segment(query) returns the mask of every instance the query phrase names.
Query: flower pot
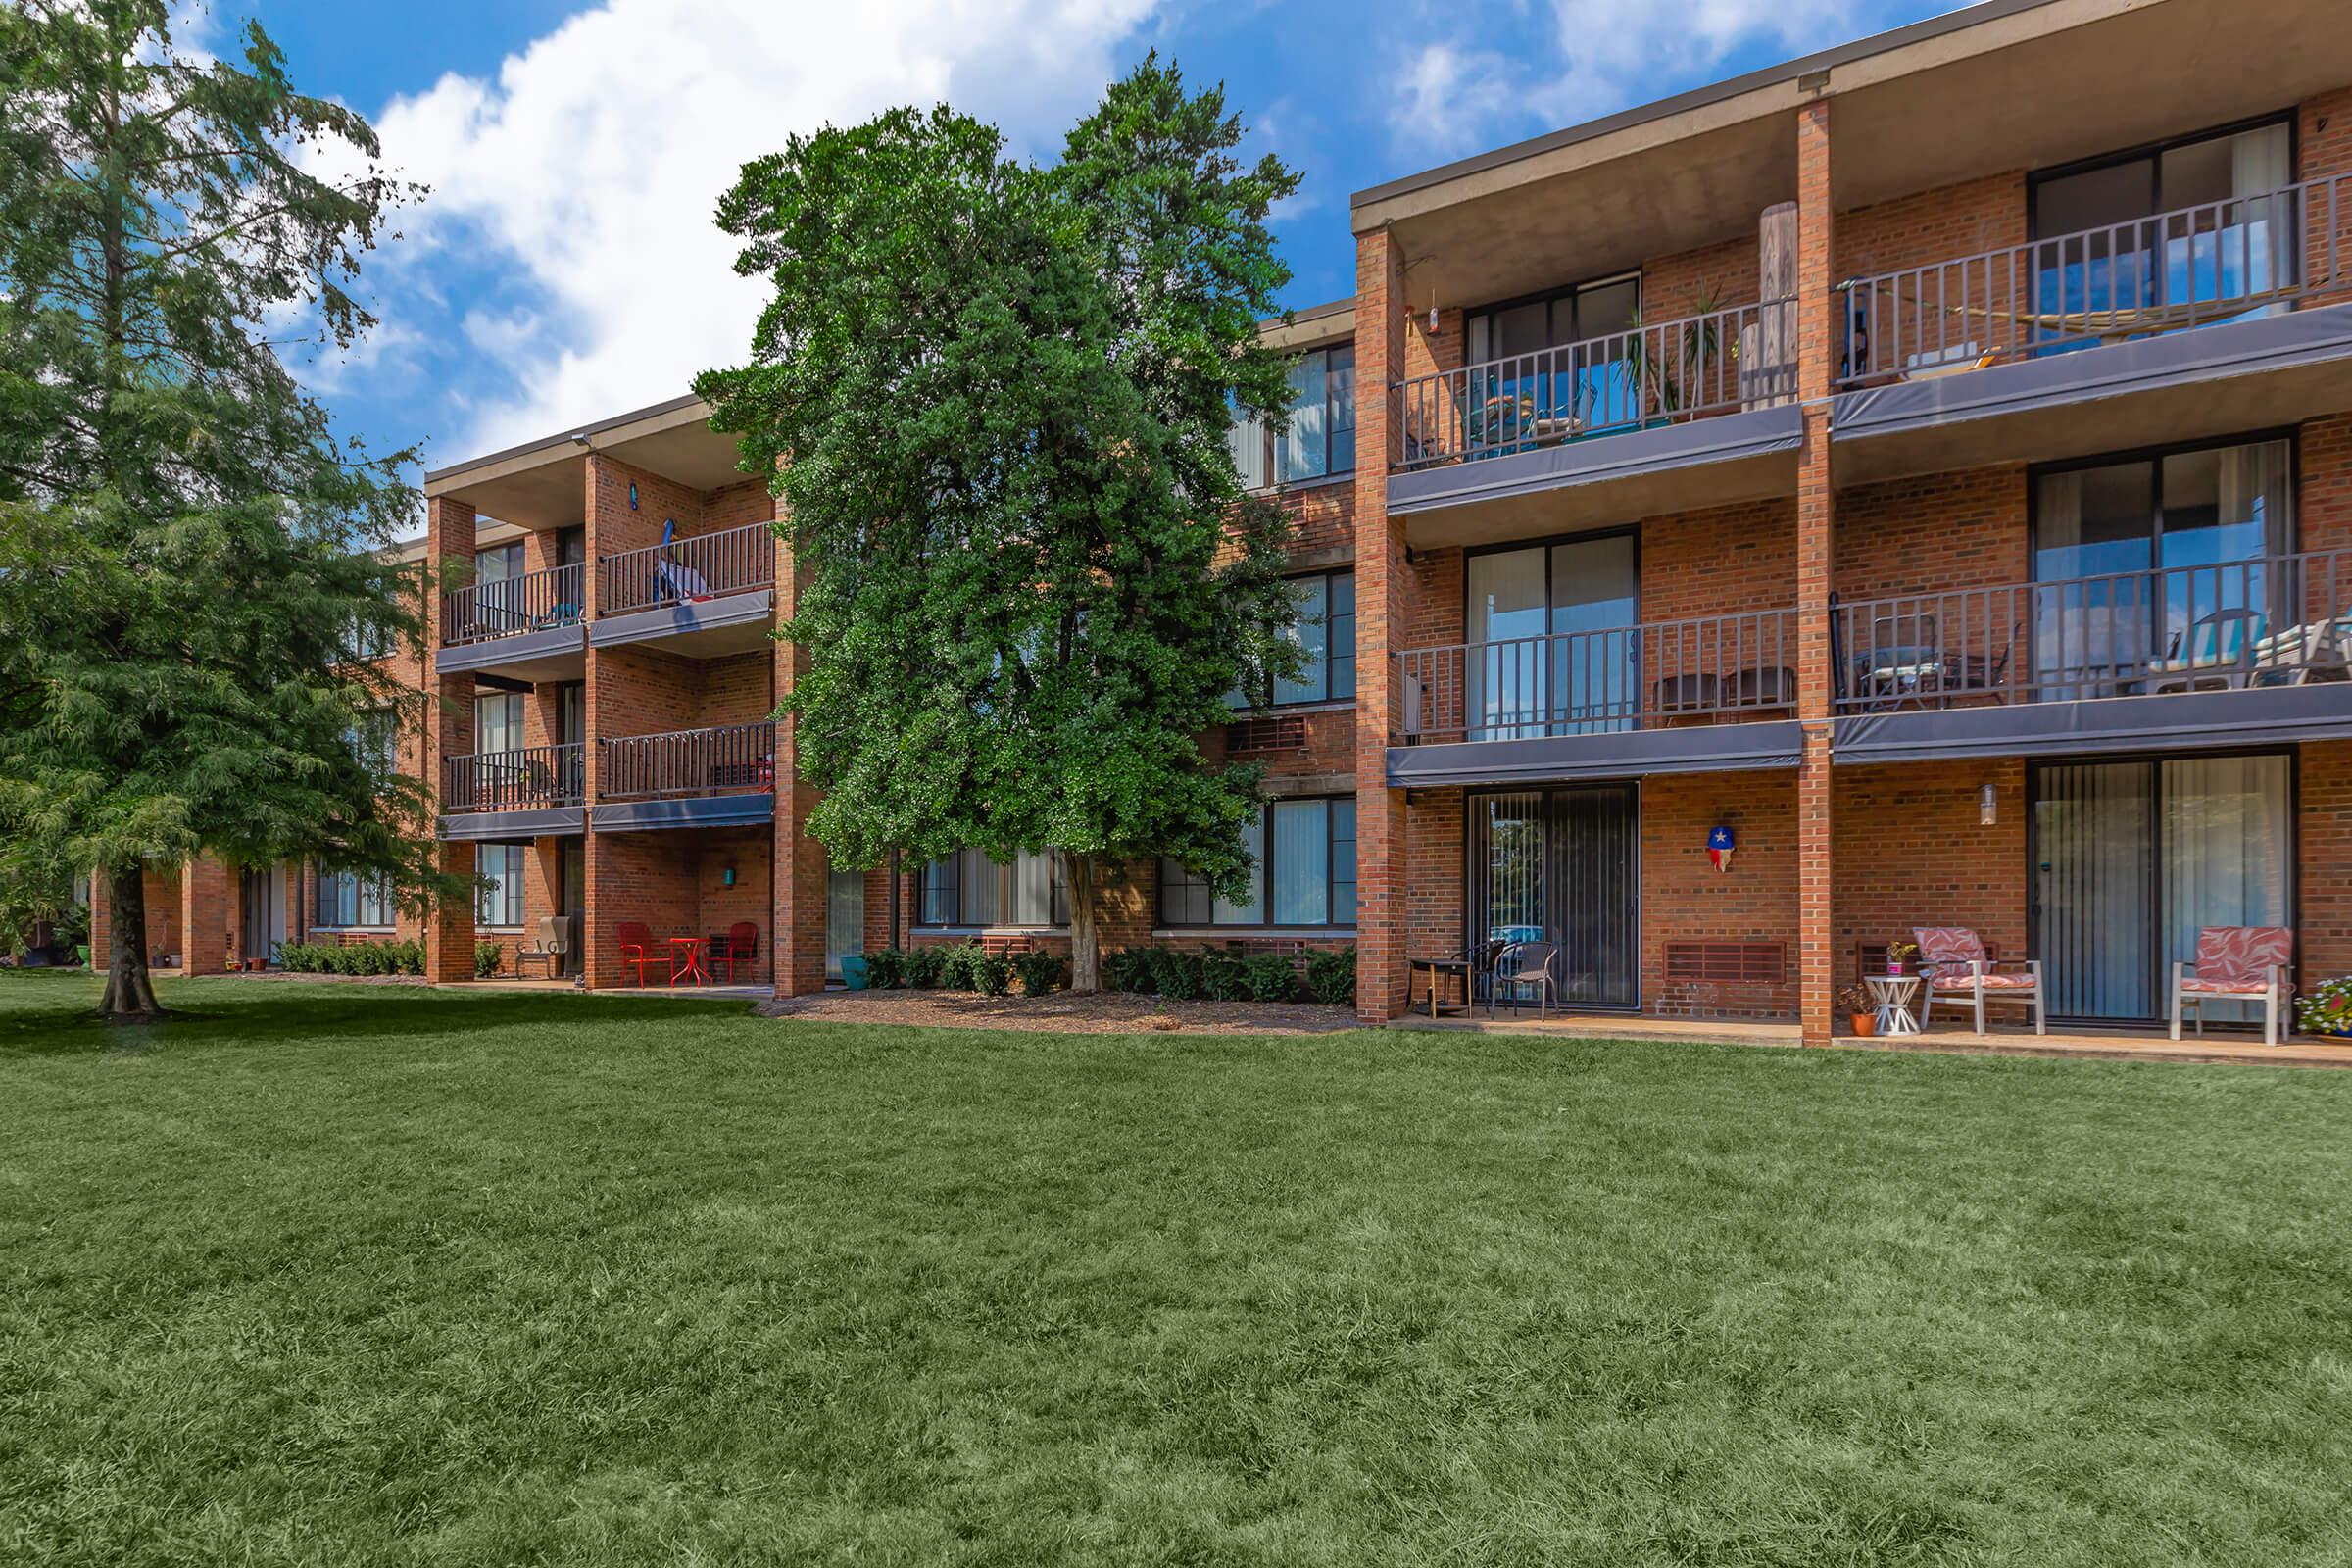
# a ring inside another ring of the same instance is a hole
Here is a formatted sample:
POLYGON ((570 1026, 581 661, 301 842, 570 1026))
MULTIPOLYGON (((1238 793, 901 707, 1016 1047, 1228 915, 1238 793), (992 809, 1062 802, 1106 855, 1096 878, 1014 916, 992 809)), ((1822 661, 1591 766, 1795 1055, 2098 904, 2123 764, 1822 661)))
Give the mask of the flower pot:
POLYGON ((867 961, 862 956, 846 956, 842 960, 842 972, 845 988, 854 991, 868 989, 867 961))
POLYGON ((1878 1021, 1875 1013, 1855 1013, 1849 1015, 1852 1032, 1856 1037, 1872 1037, 1878 1033, 1878 1021))
POLYGON ((1905 973, 1905 960, 1897 959, 1888 959, 1886 966, 1886 973, 1892 977, 1902 977, 1905 973))

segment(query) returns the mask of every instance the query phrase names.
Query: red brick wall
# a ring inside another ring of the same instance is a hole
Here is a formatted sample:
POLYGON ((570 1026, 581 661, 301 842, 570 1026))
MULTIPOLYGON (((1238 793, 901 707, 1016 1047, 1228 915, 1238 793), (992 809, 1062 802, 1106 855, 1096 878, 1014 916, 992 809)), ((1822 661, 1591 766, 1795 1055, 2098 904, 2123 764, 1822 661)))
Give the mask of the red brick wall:
POLYGON ((1466 851, 1465 826, 1468 792, 1460 789, 1412 790, 1406 806, 1408 881, 1405 900, 1406 951, 1411 956, 1433 956, 1459 953, 1466 938, 1466 851))
POLYGON ((1717 244, 1649 260, 1642 269, 1641 315, 1643 323, 1664 323, 1696 315, 1703 309, 1725 309, 1757 303, 1760 297, 1760 243, 1753 232, 1717 244))
POLYGON ((2022 244, 2027 240, 2028 215, 2025 171, 2015 171, 1924 191, 1837 215, 1832 274, 1836 280, 1973 257, 1983 252, 2022 244))
POLYGON ((1654 1015, 1698 1018, 1783 1018, 1794 1016, 1797 1004, 1797 931, 1798 854, 1795 780, 1786 771, 1693 775, 1653 775, 1642 782, 1641 795, 1642 979, 1643 1010, 1654 1015), (1776 985, 1671 982, 1665 978, 1665 947, 1670 941, 1773 941, 1784 945, 1784 981, 1776 985), (1738 841, 1729 871, 1717 872, 1705 852, 1710 828, 1731 825, 1738 841))
POLYGON ((2026 956, 2027 890, 2025 765, 2021 759, 1948 762, 1838 766, 1834 781, 1835 881, 1834 972, 1838 985, 1855 983, 1855 944, 1906 939, 1916 926, 1969 926, 2006 957, 2026 956), (1997 787, 1997 823, 1981 826, 1979 791, 1987 782, 1997 787))
POLYGON ((1646 518, 1642 525, 1640 539, 1641 614, 1644 623, 1728 613, 1791 608, 1796 600, 1794 498, 1779 498, 1646 518))
MULTIPOLYGON (((2334 188, 2332 247, 2327 220, 2331 210, 2325 187, 2305 198, 2307 277, 2317 282, 2326 277, 2331 252, 2335 266, 2334 284, 2316 286, 2310 305, 2339 304, 2352 299, 2352 182, 2334 188)), ((2352 172, 2352 86, 2305 101, 2299 108, 2297 145, 2300 180, 2323 180, 2352 172)))
POLYGON ((2300 433, 2301 489, 2297 520, 2301 549, 2309 550, 2352 549, 2352 415, 2337 415, 2305 422, 2300 433))
POLYGON ((2031 579, 2026 470, 2022 464, 1917 476, 1839 491, 1836 498, 1835 582, 1840 597, 1849 600, 2018 583, 2031 579))
POLYGON ((2352 739, 2302 745, 2299 774, 2299 875, 2301 982, 2308 987, 2326 979, 2352 974, 2352 739))

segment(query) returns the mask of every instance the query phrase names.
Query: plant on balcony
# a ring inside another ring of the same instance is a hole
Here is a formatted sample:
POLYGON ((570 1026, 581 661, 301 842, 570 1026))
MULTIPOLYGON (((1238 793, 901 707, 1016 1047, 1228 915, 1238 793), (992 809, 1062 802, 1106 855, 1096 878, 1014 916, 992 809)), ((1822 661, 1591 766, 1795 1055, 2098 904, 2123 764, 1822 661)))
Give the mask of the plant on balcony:
POLYGON ((0 6, 0 382, 7 386, 0 463, 0 863, 28 842, 46 843, 105 878, 113 942, 101 1013, 114 1018, 156 1017, 143 867, 207 853, 243 865, 313 857, 393 882, 405 899, 468 896, 468 879, 441 874, 422 785, 371 769, 346 739, 371 710, 421 703, 362 649, 419 643, 418 572, 392 548, 416 514, 416 494, 400 477, 414 451, 374 458, 343 436, 295 375, 307 357, 348 351, 375 322, 353 295, 361 257, 386 234, 386 214, 418 193, 374 168, 375 133, 347 106, 295 90, 280 51, 256 24, 191 51, 174 38, 174 9, 153 0, 0 6))
POLYGON ((1669 416, 1680 416, 1695 405, 1700 388, 1684 386, 1683 376, 1706 365, 1736 370, 1740 350, 1736 340, 1729 345, 1729 361, 1720 328, 1721 286, 1712 282, 1703 284, 1689 320, 1684 321, 1675 335, 1675 353, 1664 352, 1665 339, 1642 326, 1639 309, 1629 324, 1622 361, 1624 372, 1635 388, 1640 413, 1645 416, 1652 410, 1669 416))
POLYGON ((1217 89, 1198 90, 1153 58, 1111 86, 1047 168, 1009 160, 996 128, 949 110, 893 110, 856 127, 823 129, 751 162, 720 204, 720 223, 744 243, 736 266, 772 285, 745 365, 697 378, 719 428, 738 430, 745 471, 772 477, 797 564, 798 604, 788 631, 809 660, 788 696, 800 776, 823 791, 808 827, 845 869, 977 849, 1004 862, 1025 852, 1055 851, 1068 894, 1074 991, 1099 989, 1103 904, 1122 865, 1173 856, 1224 896, 1241 897, 1251 859, 1244 837, 1263 803, 1259 767, 1205 758, 1199 740, 1230 718, 1225 697, 1299 671, 1294 595, 1282 576, 1288 511, 1244 489, 1227 439, 1234 413, 1288 423, 1287 365, 1257 334, 1288 279, 1265 219, 1298 181, 1277 159, 1240 160, 1243 127, 1217 89))
POLYGON ((2352 1037, 2352 975, 2334 977, 2319 984, 2298 999, 2296 1009, 2298 1025, 2305 1032, 2339 1037, 2352 1037))

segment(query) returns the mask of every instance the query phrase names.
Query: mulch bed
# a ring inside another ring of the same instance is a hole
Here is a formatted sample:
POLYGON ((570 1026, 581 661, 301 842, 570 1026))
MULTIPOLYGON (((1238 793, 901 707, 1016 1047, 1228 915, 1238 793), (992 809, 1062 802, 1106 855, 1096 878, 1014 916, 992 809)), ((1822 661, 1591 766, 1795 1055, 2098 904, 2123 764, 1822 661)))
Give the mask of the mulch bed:
POLYGON ((281 970, 245 971, 237 970, 205 977, 228 980, 312 983, 328 983, 423 987, 428 983, 423 976, 401 974, 354 975, 298 972, 281 970))
POLYGON ((834 991, 767 1002, 755 1008, 759 1015, 832 1022, 1106 1034, 1176 1032, 1196 1034, 1301 1035, 1324 1034, 1358 1027, 1351 1007, 1341 1005, 1172 1000, 1113 993, 1086 996, 1058 993, 1039 998, 899 989, 886 991, 834 991))

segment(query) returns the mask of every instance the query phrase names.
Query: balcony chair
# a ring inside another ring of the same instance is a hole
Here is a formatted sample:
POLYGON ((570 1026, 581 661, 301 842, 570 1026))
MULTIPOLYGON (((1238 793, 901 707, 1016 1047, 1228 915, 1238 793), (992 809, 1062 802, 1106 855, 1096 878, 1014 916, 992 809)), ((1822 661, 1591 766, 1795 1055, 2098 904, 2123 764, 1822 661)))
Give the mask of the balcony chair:
POLYGON ((633 965, 637 968, 639 989, 646 989, 646 969, 650 963, 660 961, 669 968, 670 960, 666 951, 657 954, 649 926, 642 921, 621 921, 615 927, 615 940, 619 950, 621 967, 633 965))
POLYGON ((2037 959, 2024 960, 2025 974, 2002 970, 1990 959, 1976 933, 1966 928, 1914 928, 1922 962, 1927 968, 1919 1018, 1925 1029, 1936 998, 1965 999, 1973 1004, 1976 1033, 1985 1033, 1985 1002, 2009 1002, 2032 1005, 2036 1035, 2047 1033, 2040 964, 2037 959))
POLYGON ((2338 618, 2296 625, 2255 640, 2252 653, 2253 685, 2266 687, 2352 679, 2352 669, 2347 669, 2347 656, 2352 653, 2352 612, 2338 618))
POLYGON ((1873 618, 1869 646, 1854 655, 1856 695, 1881 703, 1891 703, 1943 688, 1947 662, 1938 639, 1936 616, 1924 613, 1896 613, 1873 618))
POLYGON ((2165 656, 2147 664, 2148 690, 2153 693, 2238 689, 2248 684, 2254 668, 2247 658, 2249 647, 2264 643, 2265 616, 2257 611, 2229 608, 2199 616, 2185 630, 2173 634, 2165 656))
POLYGON ((2264 1044, 2282 1044, 2287 1031, 2285 1008, 2293 988, 2287 976, 2293 954, 2294 932, 2284 927, 2211 927, 2199 929, 2194 964, 2176 961, 2172 966, 2170 1022, 2172 1040, 2180 1040, 2183 1011, 2195 1008, 2197 1034, 2202 1037, 2202 1003, 2213 999, 2261 1004, 2264 1010, 2264 1044))
POLYGON ((750 965, 756 961, 759 943, 759 928, 752 921, 740 921, 733 924, 724 935, 712 934, 708 938, 709 961, 712 968, 725 963, 729 983, 735 983, 737 964, 750 965))
POLYGON ((1541 1020, 1547 1015, 1547 1007, 1558 1003, 1559 945, 1546 941, 1510 943, 1496 956, 1490 977, 1489 1007, 1492 1018, 1498 1003, 1510 1005, 1515 1013, 1520 1002, 1518 991, 1522 986, 1534 991, 1541 1020))
POLYGON ((515 971, 518 979, 529 964, 538 963, 543 967, 546 977, 552 979, 557 976, 563 959, 569 950, 568 919, 559 916, 546 916, 538 922, 539 939, 536 947, 518 948, 515 956, 515 971))

